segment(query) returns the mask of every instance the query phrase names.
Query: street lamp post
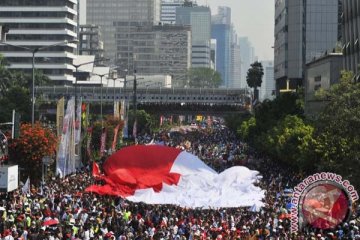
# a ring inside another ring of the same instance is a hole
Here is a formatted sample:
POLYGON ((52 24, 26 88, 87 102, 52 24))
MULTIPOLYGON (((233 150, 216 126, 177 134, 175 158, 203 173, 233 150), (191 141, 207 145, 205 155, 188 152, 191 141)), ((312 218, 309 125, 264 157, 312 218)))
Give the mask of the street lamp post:
POLYGON ((18 45, 15 45, 4 42, 0 42, 1 45, 5 45, 17 48, 22 49, 32 54, 32 114, 31 119, 32 123, 32 127, 34 127, 34 123, 35 105, 35 54, 40 51, 45 49, 66 44, 72 43, 76 43, 79 41, 77 40, 73 40, 71 41, 66 41, 60 42, 53 44, 41 47, 31 48, 26 47, 18 45))
POLYGON ((90 64, 99 62, 111 60, 109 59, 98 59, 96 60, 79 64, 72 64, 72 66, 74 66, 76 71, 74 91, 75 103, 74 107, 75 109, 75 123, 77 119, 76 109, 77 105, 77 89, 78 73, 78 69, 82 66, 90 64))
POLYGON ((104 76, 108 75, 110 73, 102 74, 97 74, 93 73, 93 75, 99 76, 101 79, 101 96, 100 107, 101 123, 103 129, 103 84, 102 80, 104 76))

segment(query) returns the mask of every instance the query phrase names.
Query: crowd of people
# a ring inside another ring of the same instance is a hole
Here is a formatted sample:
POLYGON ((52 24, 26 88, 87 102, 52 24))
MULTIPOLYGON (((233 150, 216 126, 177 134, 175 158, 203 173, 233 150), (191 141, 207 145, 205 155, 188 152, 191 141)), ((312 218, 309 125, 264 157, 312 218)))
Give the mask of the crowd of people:
MULTIPOLYGON (((304 176, 253 152, 248 146, 237 139, 235 135, 229 129, 219 126, 208 129, 185 132, 167 132, 155 136, 155 140, 169 146, 181 148, 198 156, 206 163, 218 172, 235 165, 245 165, 252 169, 258 170, 262 176, 259 186, 267 191, 264 200, 265 205, 260 209, 253 209, 248 207, 220 209, 192 209, 169 205, 152 205, 130 202, 119 197, 107 196, 100 196, 83 191, 95 181, 91 174, 90 166, 82 169, 77 173, 62 179, 54 178, 50 179, 42 186, 38 187, 32 186, 28 193, 23 194, 20 189, 3 196, 0 206, 0 239, 47 240, 107 239, 128 240, 167 239, 171 240, 180 239, 230 239, 343 239, 360 239, 360 220, 358 211, 354 211, 349 220, 336 228, 324 231, 307 227, 298 232, 290 233, 289 207, 290 195, 285 191, 294 187, 304 176)), ((141 136, 138 143, 147 143, 153 136, 141 136)))

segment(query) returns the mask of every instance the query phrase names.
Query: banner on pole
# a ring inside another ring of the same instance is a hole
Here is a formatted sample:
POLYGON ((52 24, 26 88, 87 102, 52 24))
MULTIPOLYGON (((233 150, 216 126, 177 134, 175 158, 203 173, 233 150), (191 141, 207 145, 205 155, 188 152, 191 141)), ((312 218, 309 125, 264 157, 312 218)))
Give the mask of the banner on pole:
POLYGON ((60 136, 62 132, 63 124, 64 114, 65 100, 63 96, 57 103, 57 109, 56 120, 57 132, 57 136, 60 136))

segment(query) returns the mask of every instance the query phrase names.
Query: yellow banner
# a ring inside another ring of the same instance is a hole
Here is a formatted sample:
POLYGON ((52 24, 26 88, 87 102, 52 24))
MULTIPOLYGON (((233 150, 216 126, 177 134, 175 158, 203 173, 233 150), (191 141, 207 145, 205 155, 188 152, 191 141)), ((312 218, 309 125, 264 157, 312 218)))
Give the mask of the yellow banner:
POLYGON ((64 113, 65 101, 64 97, 62 97, 57 103, 57 113, 56 117, 57 135, 59 136, 61 135, 63 126, 64 113))

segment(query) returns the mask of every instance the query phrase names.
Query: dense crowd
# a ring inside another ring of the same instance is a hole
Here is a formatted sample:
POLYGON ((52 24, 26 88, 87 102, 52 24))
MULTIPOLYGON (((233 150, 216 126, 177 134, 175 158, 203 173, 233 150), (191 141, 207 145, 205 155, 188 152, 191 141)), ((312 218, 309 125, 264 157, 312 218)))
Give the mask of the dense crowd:
MULTIPOLYGON (((148 205, 141 203, 132 203, 118 197, 100 196, 84 192, 84 188, 94 183, 89 166, 74 174, 63 179, 51 178, 41 187, 32 186, 29 193, 23 195, 20 189, 4 196, 0 206, 0 239, 28 239, 69 240, 82 239, 86 240, 95 239, 137 240, 146 239, 250 239, 360 239, 359 227, 360 223, 359 212, 355 211, 348 221, 335 229, 324 231, 314 229, 307 227, 298 233, 290 233, 289 207, 290 195, 285 191, 294 187, 304 176, 297 174, 289 169, 254 153, 247 145, 237 140, 234 134, 226 128, 218 126, 211 131, 205 130, 193 131, 185 133, 173 132, 163 133, 155 136, 155 140, 170 146, 181 148, 197 155, 206 163, 219 172, 231 166, 242 164, 259 171, 263 177, 258 184, 261 188, 266 189, 265 205, 262 209, 242 208, 220 209, 190 209, 167 205, 148 205)), ((144 135, 139 138, 140 143, 147 143, 154 137, 144 135)))

